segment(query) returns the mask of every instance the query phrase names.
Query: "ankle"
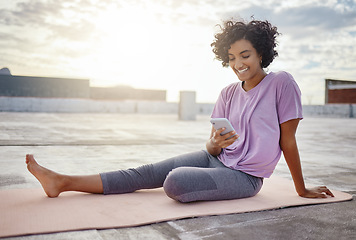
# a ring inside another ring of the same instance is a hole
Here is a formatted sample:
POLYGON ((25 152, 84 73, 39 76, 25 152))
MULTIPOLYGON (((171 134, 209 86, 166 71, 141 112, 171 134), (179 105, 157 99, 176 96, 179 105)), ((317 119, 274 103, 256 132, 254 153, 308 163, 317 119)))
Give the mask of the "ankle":
POLYGON ((58 177, 58 189, 60 193, 63 192, 67 191, 71 191, 73 190, 72 188, 73 182, 71 176, 67 175, 59 174, 58 177))

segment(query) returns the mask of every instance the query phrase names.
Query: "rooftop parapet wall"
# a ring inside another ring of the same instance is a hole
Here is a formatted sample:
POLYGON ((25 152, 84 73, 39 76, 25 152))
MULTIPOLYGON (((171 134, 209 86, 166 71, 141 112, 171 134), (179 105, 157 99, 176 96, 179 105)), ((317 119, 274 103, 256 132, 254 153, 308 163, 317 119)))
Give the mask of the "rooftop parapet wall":
POLYGON ((355 118, 356 116, 356 104, 329 104, 325 105, 304 105, 303 108, 303 115, 307 117, 309 116, 316 117, 330 117, 351 118, 355 118))
MULTIPOLYGON (((67 99, 19 97, 0 97, 0 112, 36 112, 81 113, 128 113, 151 114, 178 114, 179 110, 179 103, 171 103, 163 101, 114 101, 86 99, 67 99)), ((350 118, 356 118, 356 104, 330 104, 326 105, 303 105, 303 111, 304 117, 327 117, 350 118)), ((214 105, 215 104, 208 103, 196 103, 196 110, 198 115, 211 115, 214 105)))
POLYGON ((14 97, 0 97, 0 112, 40 112, 63 113, 132 113, 155 114, 174 114, 178 112, 178 103, 168 103, 164 101, 120 101, 104 100, 82 99, 73 99, 51 98, 14 97))

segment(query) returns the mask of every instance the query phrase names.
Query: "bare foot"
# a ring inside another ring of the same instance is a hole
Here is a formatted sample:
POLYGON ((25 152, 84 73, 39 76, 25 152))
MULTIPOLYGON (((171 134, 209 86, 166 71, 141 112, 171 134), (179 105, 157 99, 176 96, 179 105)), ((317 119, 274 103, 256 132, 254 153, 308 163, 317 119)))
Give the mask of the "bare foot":
POLYGON ((64 176, 41 166, 36 162, 33 156, 34 155, 27 154, 26 157, 26 162, 28 170, 36 177, 41 184, 48 197, 52 197, 50 198, 56 197, 61 193, 64 186, 65 185, 64 176))

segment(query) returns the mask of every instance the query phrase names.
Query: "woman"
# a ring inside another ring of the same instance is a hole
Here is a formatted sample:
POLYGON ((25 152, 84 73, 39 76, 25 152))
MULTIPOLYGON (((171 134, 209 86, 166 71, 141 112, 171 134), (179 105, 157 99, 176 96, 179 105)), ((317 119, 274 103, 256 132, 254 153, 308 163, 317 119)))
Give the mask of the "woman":
POLYGON ((27 169, 40 181, 48 197, 57 197, 62 191, 77 191, 93 193, 116 194, 132 192, 141 189, 146 189, 162 187, 168 196, 180 202, 186 202, 206 200, 221 200, 242 198, 254 196, 260 191, 264 178, 270 177, 281 155, 282 150, 289 167, 298 194, 303 197, 320 198, 334 195, 325 187, 318 187, 311 189, 307 189, 304 184, 295 134, 299 121, 302 117, 302 113, 299 88, 291 75, 285 72, 271 73, 267 74, 263 69, 267 67, 277 55, 275 49, 278 32, 268 21, 253 21, 248 23, 227 21, 222 28, 222 32, 215 35, 215 40, 212 45, 216 58, 222 61, 223 66, 230 66, 240 81, 232 84, 223 89, 213 110, 212 117, 224 117, 230 120, 236 131, 223 135, 219 134, 225 129, 212 129, 210 137, 206 144, 206 151, 200 151, 179 156, 156 163, 142 166, 135 169, 122 170, 94 175, 84 176, 69 176, 56 173, 39 165, 31 155, 26 156, 27 169))

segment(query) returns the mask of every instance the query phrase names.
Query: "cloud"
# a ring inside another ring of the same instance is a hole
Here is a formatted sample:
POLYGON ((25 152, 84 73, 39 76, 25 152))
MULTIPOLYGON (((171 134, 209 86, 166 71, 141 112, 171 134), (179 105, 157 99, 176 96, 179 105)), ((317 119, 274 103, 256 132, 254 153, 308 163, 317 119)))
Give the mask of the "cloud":
POLYGON ((3 9, 1 13, 1 19, 5 24, 10 25, 22 26, 30 24, 31 25, 42 25, 46 23, 46 16, 58 16, 60 13, 61 5, 59 1, 51 1, 47 2, 37 1, 32 0, 27 2, 20 2, 16 4, 17 8, 15 10, 9 9, 3 9))
POLYGON ((289 9, 279 13, 275 13, 273 18, 276 19, 281 27, 306 28, 311 28, 315 30, 327 31, 331 31, 335 29, 344 28, 350 26, 354 26, 356 23, 356 11, 349 12, 345 13, 340 12, 335 9, 323 6, 310 6, 306 7, 301 7, 289 9))
POLYGON ((49 27, 51 33, 49 36, 49 40, 52 40, 58 38, 58 37, 70 41, 87 41, 91 39, 91 38, 96 36, 95 35, 96 28, 94 24, 85 19, 81 19, 77 22, 72 24, 51 24, 49 27))
POLYGON ((13 41, 18 42, 16 41, 21 41, 21 38, 20 38, 13 33, 8 33, 0 32, 0 39, 1 39, 0 43, 2 42, 6 42, 8 43, 13 41))
POLYGON ((330 31, 336 29, 344 28, 350 26, 355 26, 356 22, 356 8, 348 8, 348 11, 341 11, 336 8, 325 6, 305 5, 279 9, 271 6, 261 5, 253 5, 253 4, 240 10, 237 6, 235 9, 219 13, 226 18, 230 16, 239 16, 247 20, 252 16, 262 20, 267 19, 280 28, 287 29, 305 29, 306 32, 315 30, 322 31, 330 31))
POLYGON ((85 9, 91 5, 85 5, 81 6, 75 5, 67 5, 72 1, 48 1, 44 2, 31 0, 31 1, 18 3, 16 10, 1 10, 1 22, 9 26, 13 26, 24 27, 28 29, 35 28, 39 28, 46 32, 50 39, 57 38, 62 38, 71 41, 79 41, 86 40, 92 36, 91 33, 95 32, 95 28, 94 23, 90 22, 87 18, 85 9))

